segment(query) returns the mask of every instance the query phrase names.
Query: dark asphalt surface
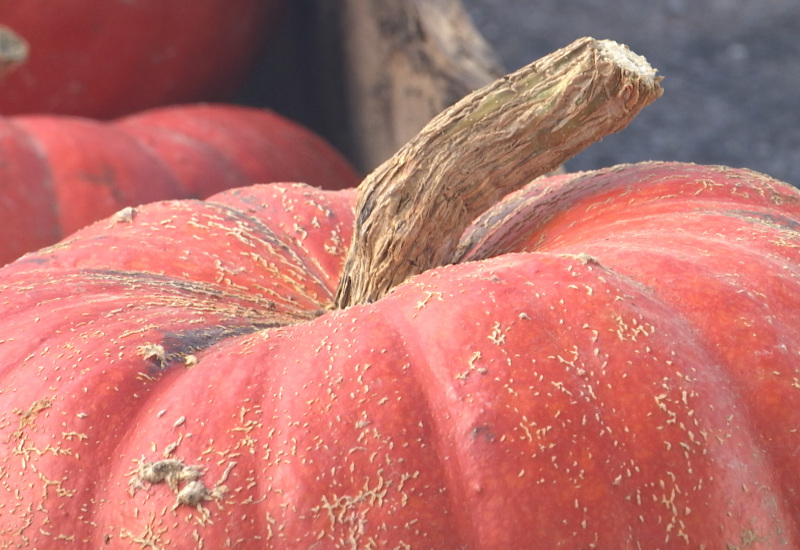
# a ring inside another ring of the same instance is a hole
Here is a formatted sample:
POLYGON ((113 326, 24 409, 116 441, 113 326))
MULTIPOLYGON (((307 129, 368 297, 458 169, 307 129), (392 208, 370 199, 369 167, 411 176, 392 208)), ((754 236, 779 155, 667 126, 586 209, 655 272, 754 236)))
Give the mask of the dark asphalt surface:
POLYGON ((567 163, 567 169, 573 171, 646 160, 674 160, 752 168, 800 187, 800 3, 796 0, 669 0, 645 2, 638 0, 463 0, 478 27, 509 69, 517 68, 583 36, 621 41, 643 56, 664 76, 664 96, 647 108, 621 133, 605 138, 567 163))

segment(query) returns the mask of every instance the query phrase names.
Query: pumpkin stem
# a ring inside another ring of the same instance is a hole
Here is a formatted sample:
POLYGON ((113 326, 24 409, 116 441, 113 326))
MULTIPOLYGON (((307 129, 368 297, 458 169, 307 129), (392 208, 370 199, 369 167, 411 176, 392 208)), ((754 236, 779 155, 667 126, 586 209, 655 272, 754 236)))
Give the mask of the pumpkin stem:
POLYGON ((437 116, 404 147, 365 178, 359 188, 354 235, 334 302, 337 308, 372 302, 411 276, 451 262, 463 231, 476 217, 507 194, 549 171, 604 136, 623 129, 641 109, 661 95, 660 79, 647 61, 616 42, 583 38, 471 94, 437 116))
POLYGON ((4 25, 0 25, 0 78, 11 72, 28 59, 29 47, 27 41, 16 33, 10 28, 4 25))

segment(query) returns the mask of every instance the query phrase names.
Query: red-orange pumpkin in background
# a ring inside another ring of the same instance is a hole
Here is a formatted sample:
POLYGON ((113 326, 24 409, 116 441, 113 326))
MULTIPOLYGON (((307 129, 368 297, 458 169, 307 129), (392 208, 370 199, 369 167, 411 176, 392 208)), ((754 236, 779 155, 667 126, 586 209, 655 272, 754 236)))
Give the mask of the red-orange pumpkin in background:
POLYGON ((327 192, 303 186, 269 185, 229 190, 208 200, 156 203, 81 230, 63 245, 26 256, 0 270, 0 539, 12 547, 60 548, 63 542, 88 548, 430 548, 443 549, 554 548, 800 548, 800 195, 796 189, 750 171, 676 164, 643 164, 535 181, 491 210, 464 238, 463 261, 416 275, 373 303, 328 313, 352 231, 354 191, 327 192))
POLYGON ((128 206, 172 198, 204 198, 227 188, 271 181, 302 181, 313 185, 334 189, 352 186, 360 180, 347 162, 324 140, 301 126, 269 111, 235 106, 199 104, 155 109, 108 122, 75 117, 41 115, 0 118, 0 247, 0 265, 12 260, 26 252, 52 244, 75 230, 128 206))
POLYGON ((73 0, 66 2, 0 0, 0 25, 7 27, 0 42, 1 65, 19 65, 0 78, 0 114, 53 113, 110 118, 165 104, 228 99, 237 90, 256 56, 260 54, 278 24, 284 4, 283 0, 73 0), (15 62, 21 54, 19 40, 10 36, 19 36, 27 45, 27 55, 15 62))

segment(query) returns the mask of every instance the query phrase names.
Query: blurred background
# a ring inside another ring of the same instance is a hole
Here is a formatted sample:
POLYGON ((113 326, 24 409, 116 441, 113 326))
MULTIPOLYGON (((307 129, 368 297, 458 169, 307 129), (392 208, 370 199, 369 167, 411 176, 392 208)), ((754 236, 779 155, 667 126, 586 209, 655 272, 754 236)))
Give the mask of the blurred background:
MULTIPOLYGON (((585 36, 620 41, 647 58, 663 77, 664 96, 643 111, 625 131, 608 137, 567 163, 567 170, 592 169, 626 162, 669 160, 748 167, 800 186, 800 0, 171 0, 165 3, 154 0, 82 0, 45 10, 46 0, 0 1, 0 23, 22 31, 31 43, 31 58, 0 80, 0 113, 53 112, 110 118, 155 105, 193 101, 228 101, 274 109, 325 136, 364 173, 391 154, 439 110, 476 87, 585 36), (404 53, 414 68, 443 74, 468 73, 471 61, 453 54, 450 65, 436 64, 443 51, 439 44, 450 40, 453 50, 474 51, 458 40, 469 18, 498 59, 480 78, 465 78, 455 86, 445 83, 447 98, 422 105, 432 91, 411 81, 437 80, 421 73, 405 73, 390 62, 404 53), (370 125, 355 123, 370 107, 368 94, 353 94, 354 66, 367 79, 389 124, 377 117, 370 125), (388 143, 378 154, 368 156, 363 152, 377 142, 388 143), (405 129, 391 125, 417 116, 405 129)), ((6 35, 0 35, 0 52, 15 51, 6 35)))
POLYGON ((800 187, 800 3, 796 0, 654 0, 463 0, 476 25, 508 68, 517 68, 584 35, 623 42, 642 55, 664 76, 664 95, 639 115, 627 129, 594 145, 566 164, 569 170, 587 169, 640 160, 675 160, 753 168, 800 187))
MULTIPOLYGON (((435 115, 473 90, 585 36, 620 41, 647 58, 663 77, 664 95, 621 132, 605 138, 566 163, 568 172, 650 160, 681 161, 749 168, 800 186, 800 0, 315 0, 78 0, 66 2, 0 0, 0 114, 11 116, 28 113, 32 119, 0 118, 0 265, 26 252, 52 243, 86 224, 141 202, 190 196, 202 198, 226 187, 287 178, 325 185, 305 170, 327 155, 297 139, 269 113, 235 107, 238 114, 201 120, 200 109, 174 116, 169 109, 196 102, 224 102, 274 110, 316 132, 347 157, 355 172, 336 154, 336 166, 345 166, 347 187, 392 155, 435 115), (112 139, 107 120, 165 105, 169 112, 141 113, 152 127, 112 139), (227 170, 214 176, 204 163, 212 158, 227 170), (52 119, 47 115, 93 117, 104 121, 52 119), (176 174, 187 176, 186 188, 177 188, 176 174), (207 160, 185 161, 189 150, 207 160), (160 180, 149 171, 168 168, 160 180), (212 152, 213 144, 224 145, 225 151, 212 152)), ((325 180, 336 171, 329 167, 319 170, 325 180)))
MULTIPOLYGON (((665 95, 643 111, 625 131, 608 137, 567 163, 567 169, 573 171, 646 160, 674 160, 747 167, 800 186, 800 2, 796 0, 580 0, 462 0, 473 21, 508 70, 516 69, 583 36, 621 41, 646 58, 664 78, 665 95)), ((278 69, 285 76, 282 82, 270 81, 273 87, 291 86, 293 77, 302 84, 289 94, 275 94, 267 101, 269 105, 315 129, 345 151, 348 145, 321 123, 314 98, 305 97, 321 84, 304 81, 295 64, 276 68, 302 50, 309 36, 294 37, 313 0, 294 0, 282 35, 254 78, 271 79, 278 69)), ((305 54, 308 63, 314 63, 311 54, 305 54)))

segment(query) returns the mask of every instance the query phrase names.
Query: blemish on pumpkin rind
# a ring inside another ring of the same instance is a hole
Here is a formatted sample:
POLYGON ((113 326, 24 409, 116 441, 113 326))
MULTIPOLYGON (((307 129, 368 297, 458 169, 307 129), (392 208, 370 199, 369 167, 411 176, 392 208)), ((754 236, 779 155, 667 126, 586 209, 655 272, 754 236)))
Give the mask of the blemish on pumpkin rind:
POLYGON ((26 429, 34 424, 38 414, 52 406, 53 398, 45 397, 32 403, 30 407, 24 411, 17 409, 13 412, 19 416, 19 428, 11 435, 11 439, 17 440, 22 438, 26 429))
POLYGON ((134 208, 129 206, 123 208, 111 216, 110 220, 112 226, 119 223, 129 223, 133 222, 137 214, 137 210, 134 208))

